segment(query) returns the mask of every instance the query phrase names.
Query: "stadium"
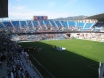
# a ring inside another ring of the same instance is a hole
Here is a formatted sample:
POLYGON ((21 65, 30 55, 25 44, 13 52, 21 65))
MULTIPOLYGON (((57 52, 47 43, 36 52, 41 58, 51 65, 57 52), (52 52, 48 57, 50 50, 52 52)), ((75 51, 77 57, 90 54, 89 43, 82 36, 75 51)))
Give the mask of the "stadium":
MULTIPOLYGON (((32 16, 33 19, 29 20, 1 20, 0 23, 0 69, 0 78, 103 78, 104 76, 104 25, 104 13, 100 13, 102 14, 99 14, 87 17, 82 20, 83 19, 75 20, 66 20, 52 19, 48 19, 48 16, 32 16)), ((8 17, 9 16, 2 11, 5 11, 1 9, 2 13, 0 14, 0 18, 8 17)), ((5 8, 7 7, 1 6, 0 7, 1 8, 5 8)))

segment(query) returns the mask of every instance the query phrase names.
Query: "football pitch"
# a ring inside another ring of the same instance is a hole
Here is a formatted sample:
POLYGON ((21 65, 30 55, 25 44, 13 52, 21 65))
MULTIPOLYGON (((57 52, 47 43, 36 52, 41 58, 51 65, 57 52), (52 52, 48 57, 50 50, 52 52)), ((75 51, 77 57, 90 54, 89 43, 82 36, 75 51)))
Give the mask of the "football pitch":
POLYGON ((43 47, 44 49, 39 52, 30 51, 28 52, 30 56, 30 59, 33 63, 38 69, 42 74, 44 77, 45 78, 52 78, 47 76, 46 76, 45 72, 40 69, 41 67, 38 66, 35 61, 34 58, 42 65, 56 78, 98 78, 98 73, 99 61, 100 61, 104 62, 104 43, 92 41, 85 40, 71 39, 69 40, 52 40, 46 41, 32 42, 28 42, 18 43, 20 44, 24 47, 43 47), (59 46, 57 47, 62 47, 66 48, 66 50, 60 51, 57 50, 53 48, 52 49, 52 45, 59 46))

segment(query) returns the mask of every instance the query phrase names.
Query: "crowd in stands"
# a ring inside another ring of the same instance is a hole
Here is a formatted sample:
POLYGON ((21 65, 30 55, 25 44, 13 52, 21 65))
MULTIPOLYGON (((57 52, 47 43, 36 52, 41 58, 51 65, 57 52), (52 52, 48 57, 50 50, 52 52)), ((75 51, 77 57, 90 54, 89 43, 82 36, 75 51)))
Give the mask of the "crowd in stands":
POLYGON ((85 39, 97 41, 101 41, 104 40, 104 33, 83 33, 79 35, 75 38, 85 39))
POLYGON ((12 73, 14 77, 15 78, 30 78, 30 77, 26 69, 26 68, 23 63, 21 59, 20 55, 16 49, 18 48, 15 48, 13 45, 12 47, 13 43, 11 43, 11 47, 8 51, 7 58, 8 58, 7 62, 8 72, 8 76, 10 76, 9 78, 11 78, 10 73, 11 74, 12 73))
MULTIPOLYGON (((6 53, 5 52, 6 52, 6 45, 7 43, 6 43, 7 40, 6 40, 6 38, 4 38, 4 35, 2 34, 2 36, 0 36, 0 64, 6 60, 6 53)), ((3 67, 0 65, 1 68, 3 67)), ((0 34, 1 35, 1 34, 0 34)))
POLYGON ((6 44, 5 40, 7 40, 2 37, 4 36, 1 36, 0 41, 0 67, 2 70, 2 61, 3 63, 6 59, 6 53, 5 55, 6 48, 6 44))
POLYGON ((17 37, 18 36, 12 38, 15 39, 16 37, 20 40, 28 40, 33 41, 46 40, 57 40, 68 39, 69 37, 65 34, 38 34, 34 35, 20 35, 17 37))
MULTIPOLYGON (((0 34, 0 69, 2 69, 3 65, 1 64, 5 61, 7 61, 7 78, 31 78, 27 70, 26 69, 26 68, 22 60, 21 59, 20 54, 21 56, 21 50, 19 50, 17 50, 21 47, 20 46, 15 44, 16 43, 10 40, 10 36, 4 35, 5 34, 0 34)), ((32 67, 32 64, 30 60, 26 58, 26 60, 32 67)), ((24 48, 22 51, 24 51, 26 54, 26 50, 24 48)), ((6 77, 5 75, 4 78, 6 77)), ((25 57, 25 54, 24 55, 25 57)))

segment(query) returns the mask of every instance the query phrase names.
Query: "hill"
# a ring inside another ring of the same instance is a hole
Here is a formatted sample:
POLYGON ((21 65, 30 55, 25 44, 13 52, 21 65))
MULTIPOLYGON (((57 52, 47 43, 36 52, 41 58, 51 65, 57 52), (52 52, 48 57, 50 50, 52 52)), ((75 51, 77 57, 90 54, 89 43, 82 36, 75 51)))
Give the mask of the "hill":
POLYGON ((81 15, 79 16, 73 16, 64 18, 62 17, 54 19, 52 20, 85 20, 83 19, 87 18, 87 16, 81 15))

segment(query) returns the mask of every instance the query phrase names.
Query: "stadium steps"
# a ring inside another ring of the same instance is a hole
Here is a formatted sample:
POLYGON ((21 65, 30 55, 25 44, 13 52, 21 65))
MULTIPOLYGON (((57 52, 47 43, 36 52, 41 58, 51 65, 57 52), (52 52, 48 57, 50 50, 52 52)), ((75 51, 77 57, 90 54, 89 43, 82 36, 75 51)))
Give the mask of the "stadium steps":
POLYGON ((35 69, 34 71, 34 68, 29 65, 26 61, 25 57, 22 55, 20 55, 21 59, 23 63, 26 68, 26 69, 31 77, 31 78, 42 78, 38 73, 35 69), (35 76, 36 77, 34 77, 34 76, 35 76))

